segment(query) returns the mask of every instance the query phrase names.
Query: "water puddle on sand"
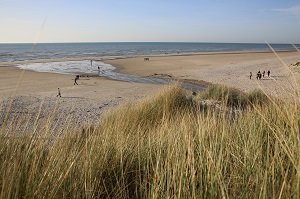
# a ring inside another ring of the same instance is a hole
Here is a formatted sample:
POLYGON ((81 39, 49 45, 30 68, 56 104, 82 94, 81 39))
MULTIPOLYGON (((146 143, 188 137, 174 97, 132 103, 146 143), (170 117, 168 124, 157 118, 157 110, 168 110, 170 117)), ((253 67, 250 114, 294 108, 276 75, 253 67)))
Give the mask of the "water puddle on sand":
MULTIPOLYGON (((152 76, 150 77, 146 77, 128 74, 122 73, 117 72, 116 67, 109 64, 104 63, 100 61, 94 61, 87 60, 83 61, 76 61, 54 62, 39 63, 21 64, 16 66, 21 69, 30 70, 38 72, 46 72, 62 74, 83 75, 87 75, 95 77, 99 76, 100 77, 105 77, 114 80, 129 82, 137 83, 160 84, 169 84, 176 81, 172 78, 167 78, 152 76)), ((190 90, 194 92, 198 92, 204 90, 206 86, 202 84, 200 84, 193 82, 181 81, 180 83, 183 88, 190 90)))

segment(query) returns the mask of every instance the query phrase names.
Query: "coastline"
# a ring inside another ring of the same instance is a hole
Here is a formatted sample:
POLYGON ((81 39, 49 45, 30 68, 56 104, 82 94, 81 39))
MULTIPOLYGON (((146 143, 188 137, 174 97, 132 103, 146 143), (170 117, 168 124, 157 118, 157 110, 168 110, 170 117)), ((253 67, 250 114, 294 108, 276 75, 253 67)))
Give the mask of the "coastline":
MULTIPOLYGON (((129 55, 119 56, 121 55, 115 56, 91 56, 69 57, 60 58, 42 59, 22 60, 12 61, 8 62, 0 61, 0 67, 14 66, 18 64, 39 63, 55 62, 74 61, 91 60, 100 61, 104 61, 104 62, 112 60, 127 59, 133 58, 148 57, 176 57, 185 56, 206 55, 230 55, 251 54, 273 54, 273 52, 271 51, 219 51, 209 52, 197 51, 199 52, 175 53, 171 53, 151 54, 135 55, 127 56, 129 55)), ((296 50, 285 50, 275 51, 278 53, 295 53, 299 52, 295 49, 296 50)))
MULTIPOLYGON (((104 58, 94 57, 54 59, 48 59, 32 60, 12 62, 0 62, 0 68, 7 67, 13 67, 17 68, 16 65, 21 64, 60 62, 91 60, 97 60, 115 67, 114 71, 118 73, 146 77, 152 77, 167 78, 171 77, 176 80, 182 80, 197 81, 205 83, 222 84, 229 86, 234 87, 246 92, 256 88, 260 88, 260 85, 253 85, 249 88, 244 86, 245 81, 249 75, 249 71, 253 73, 255 79, 255 73, 259 70, 266 70, 271 69, 273 77, 280 76, 287 76, 288 71, 283 71, 287 69, 272 52, 248 52, 241 51, 237 52, 221 52, 189 54, 163 55, 156 55, 158 56, 148 55, 142 56, 142 55, 126 58, 119 57, 103 59, 104 58), (228 79, 232 80, 231 76, 235 77, 236 81, 229 82, 228 79), (149 57, 151 61, 144 61, 144 57, 149 57)), ((288 66, 300 60, 300 53, 297 51, 285 51, 283 52, 277 52, 279 57, 282 57, 288 66)), ((70 78, 73 75, 48 72, 51 75, 55 74, 59 75, 65 75, 70 78)), ((111 79, 104 77, 97 77, 97 79, 104 79, 109 80, 111 79)), ((38 76, 39 72, 30 71, 38 76)), ((293 74, 298 75, 298 73, 293 74)))
MULTIPOLYGON (((193 84, 219 84, 233 87, 246 92, 256 89, 262 89, 266 94, 285 99, 294 97, 294 93, 299 87, 294 84, 293 76, 299 79, 299 71, 289 67, 292 64, 300 61, 300 52, 281 52, 277 55, 288 65, 284 67, 279 59, 272 53, 243 53, 218 53, 214 54, 163 56, 151 56, 149 61, 144 61, 145 56, 141 56, 130 58, 101 60, 116 67, 116 72, 138 76, 144 78, 154 77, 168 79, 172 79, 193 84), (271 69, 271 77, 260 80, 255 80, 255 75, 258 70, 268 70, 271 69), (253 75, 252 81, 249 78, 249 72, 252 71, 253 75)), ((27 109, 32 117, 36 116, 35 113, 42 103, 45 110, 51 110, 58 106, 59 111, 57 117, 58 119, 63 114, 76 120, 81 120, 87 122, 97 122, 103 113, 118 105, 138 100, 152 95, 162 88, 162 84, 157 84, 130 82, 113 80, 103 77, 84 77, 79 80, 79 86, 73 86, 74 75, 68 75, 52 73, 44 73, 25 70, 21 70, 13 66, 14 63, 5 66, 0 63, 0 72, 1 76, 0 81, 0 113, 4 114, 5 109, 1 105, 14 97, 16 101, 14 108, 14 112, 21 116, 28 117, 28 114, 24 114, 22 110, 27 109), (56 98, 58 86, 61 89, 63 98, 56 98)), ((35 62, 40 62, 45 63, 51 60, 35 60, 35 62)), ((71 59, 56 60, 54 59, 50 61, 71 61, 71 59)))

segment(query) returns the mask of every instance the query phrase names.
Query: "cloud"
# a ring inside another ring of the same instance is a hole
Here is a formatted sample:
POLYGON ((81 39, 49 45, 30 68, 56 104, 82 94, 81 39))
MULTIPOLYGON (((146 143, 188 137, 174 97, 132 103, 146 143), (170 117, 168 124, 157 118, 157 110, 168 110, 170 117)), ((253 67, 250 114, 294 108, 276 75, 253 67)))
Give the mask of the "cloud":
POLYGON ((273 11, 284 13, 291 15, 293 15, 297 17, 299 20, 300 18, 300 5, 294 5, 294 6, 287 8, 273 9, 273 11))

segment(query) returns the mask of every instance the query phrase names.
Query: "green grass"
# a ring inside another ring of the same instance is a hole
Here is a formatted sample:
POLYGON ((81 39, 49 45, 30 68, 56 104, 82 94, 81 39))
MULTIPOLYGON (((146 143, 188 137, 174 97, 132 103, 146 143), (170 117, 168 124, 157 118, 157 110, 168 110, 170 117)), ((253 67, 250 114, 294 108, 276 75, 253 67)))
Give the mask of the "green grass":
POLYGON ((222 87, 210 88, 202 94, 193 99, 177 86, 173 86, 164 90, 157 95, 142 102, 124 105, 108 113, 99 125, 88 127, 79 132, 66 129, 64 136, 56 139, 47 139, 49 128, 43 128, 26 136, 9 136, 14 134, 14 128, 10 127, 10 134, 6 134, 8 127, 1 127, 0 146, 0 198, 300 198, 300 192, 300 111, 298 103, 279 102, 270 98, 258 91, 248 94, 222 87), (228 118, 227 112, 217 112, 213 109, 203 112, 199 101, 203 99, 212 99, 221 101, 222 106, 243 106, 243 110, 233 119, 228 118))
POLYGON ((255 90, 248 93, 241 92, 240 90, 234 88, 230 88, 222 85, 212 85, 198 96, 199 101, 200 100, 214 100, 221 101, 224 105, 233 107, 238 108, 243 108, 248 107, 252 105, 268 105, 269 102, 270 104, 270 97, 266 95, 266 94, 259 90, 255 90))

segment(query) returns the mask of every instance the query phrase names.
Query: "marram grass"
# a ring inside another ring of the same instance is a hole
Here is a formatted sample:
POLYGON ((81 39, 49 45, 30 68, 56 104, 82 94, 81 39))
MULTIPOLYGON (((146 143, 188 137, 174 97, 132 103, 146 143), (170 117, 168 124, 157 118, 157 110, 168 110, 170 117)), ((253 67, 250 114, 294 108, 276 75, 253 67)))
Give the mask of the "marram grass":
MULTIPOLYGON (((261 93, 243 94, 236 91, 231 95, 228 89, 220 96, 205 93, 193 99, 189 97, 179 87, 175 86, 166 89, 156 96, 139 103, 129 104, 118 108, 107 114, 100 124, 76 131, 66 128, 64 136, 54 139, 48 135, 49 128, 45 127, 26 135, 14 136, 14 127, 1 126, 0 147, 0 198, 300 198, 300 110, 298 104, 273 100, 261 93), (213 107, 204 110, 200 102, 203 98, 207 99, 212 98, 221 102, 222 106, 232 106, 238 105, 243 108, 235 117, 230 118, 227 111, 218 111, 213 107)), ((221 88, 209 88, 217 90, 221 88)), ((51 126, 48 121, 46 125, 51 126)))

